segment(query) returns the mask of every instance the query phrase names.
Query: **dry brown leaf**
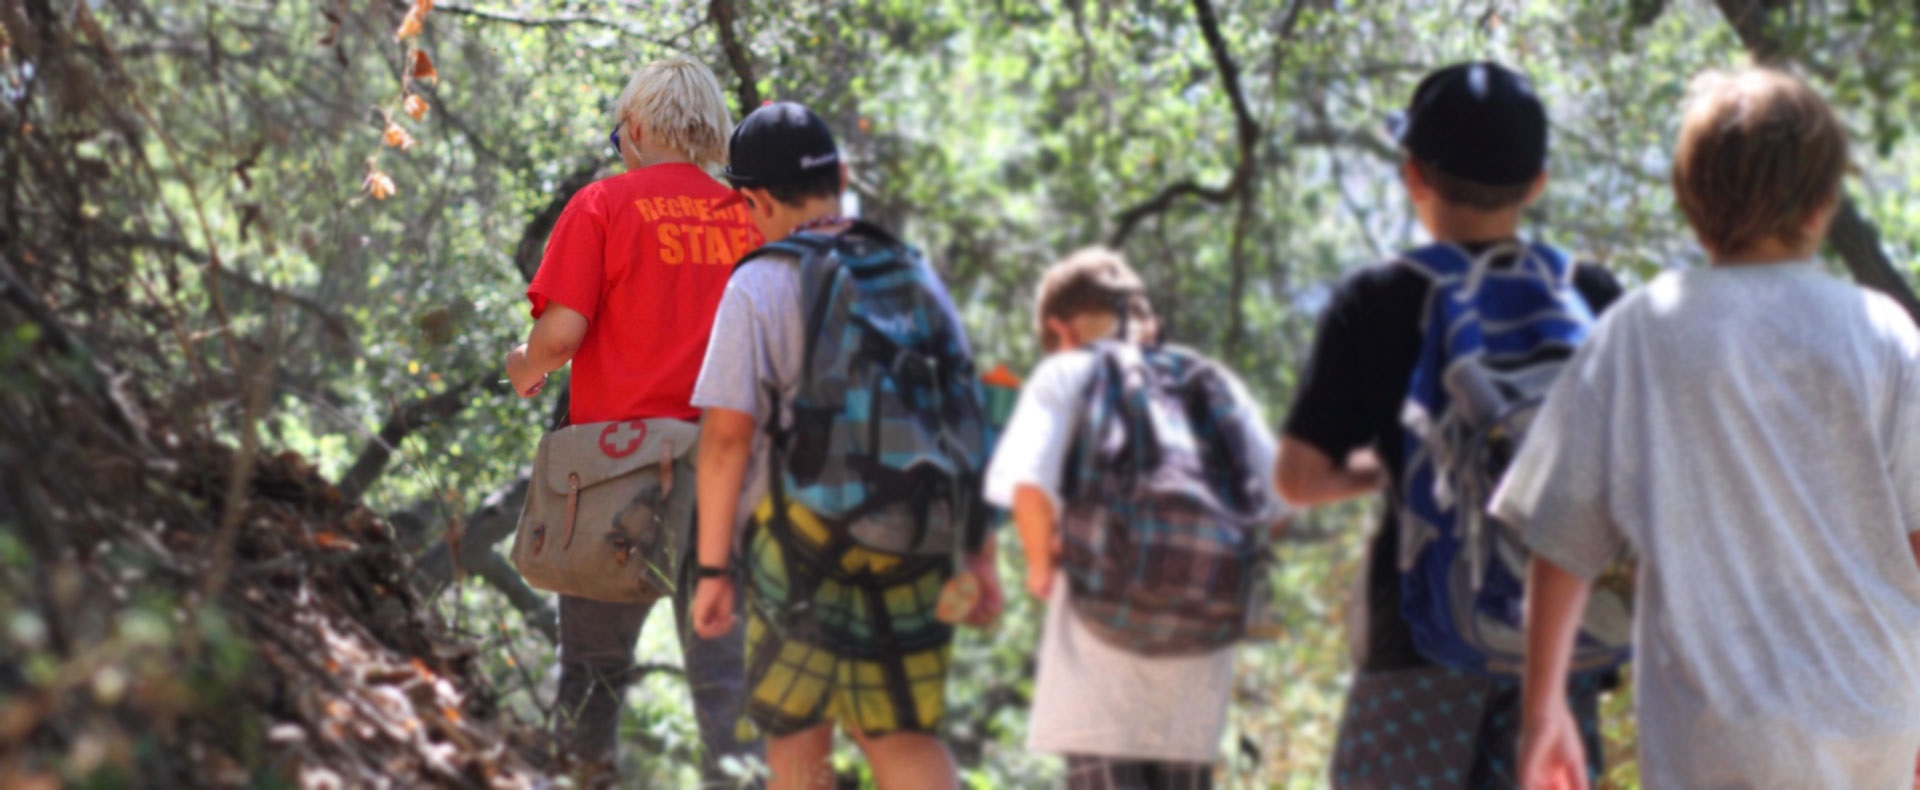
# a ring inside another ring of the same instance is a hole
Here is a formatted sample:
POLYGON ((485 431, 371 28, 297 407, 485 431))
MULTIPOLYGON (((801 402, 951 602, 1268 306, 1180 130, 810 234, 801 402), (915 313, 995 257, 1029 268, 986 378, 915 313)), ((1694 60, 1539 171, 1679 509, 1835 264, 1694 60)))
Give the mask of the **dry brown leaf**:
POLYGON ((24 695, 10 701, 4 708, 0 708, 0 741, 17 742, 38 726, 48 711, 44 701, 36 695, 24 695))
POLYGON ((426 100, 417 94, 408 94, 403 103, 403 109, 405 113, 417 122, 422 121, 429 111, 430 107, 426 100))
POLYGON ((409 151, 416 141, 404 128, 395 123, 389 122, 385 130, 383 138, 385 145, 405 151, 409 151))
POLYGON ((356 548, 356 543, 334 532, 328 531, 314 534, 313 543, 317 548, 333 550, 350 550, 356 548))
POLYGON ((59 775, 47 773, 32 773, 16 766, 8 766, 4 771, 0 771, 0 785, 19 790, 59 790, 63 785, 59 775))
POLYGON ((395 34, 395 41, 405 41, 416 37, 423 32, 423 15, 417 6, 407 13, 395 34))
POLYGON ((371 169, 363 183, 364 190, 376 200, 385 200, 396 192, 395 184, 391 177, 377 169, 371 169))
POLYGON ((412 65, 411 78, 437 84, 438 74, 431 59, 424 50, 415 50, 412 65))

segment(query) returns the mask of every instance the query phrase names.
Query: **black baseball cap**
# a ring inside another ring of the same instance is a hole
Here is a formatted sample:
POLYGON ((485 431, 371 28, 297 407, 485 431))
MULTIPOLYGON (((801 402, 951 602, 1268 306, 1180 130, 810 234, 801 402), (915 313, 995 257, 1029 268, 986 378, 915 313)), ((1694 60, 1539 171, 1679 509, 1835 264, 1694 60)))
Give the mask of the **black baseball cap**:
POLYGON ((1491 61, 1478 61, 1451 65, 1432 72, 1419 83, 1406 110, 1388 118, 1388 133, 1414 158, 1430 164, 1446 174, 1469 181, 1495 186, 1518 185, 1534 180, 1545 166, 1548 147, 1548 124, 1545 110, 1526 75, 1491 61))
POLYGON ((729 206, 743 199, 739 189, 764 187, 793 181, 839 166, 840 158, 836 142, 824 120, 803 105, 793 102, 773 102, 757 108, 735 127, 729 142, 729 163, 722 174, 736 191, 717 203, 716 207, 729 206))

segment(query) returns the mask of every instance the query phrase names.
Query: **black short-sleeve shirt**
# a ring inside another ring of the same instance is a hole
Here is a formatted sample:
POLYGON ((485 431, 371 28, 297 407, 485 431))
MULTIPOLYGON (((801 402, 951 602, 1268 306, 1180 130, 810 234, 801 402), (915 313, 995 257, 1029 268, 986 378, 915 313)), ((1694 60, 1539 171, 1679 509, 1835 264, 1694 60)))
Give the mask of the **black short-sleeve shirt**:
MULTIPOLYGON (((1336 288, 1319 320, 1316 341, 1283 429, 1286 435, 1315 447, 1340 463, 1360 447, 1373 448, 1390 477, 1382 523, 1369 549, 1367 576, 1367 639, 1361 668, 1376 671, 1432 665, 1416 650, 1409 627, 1400 613, 1400 587, 1396 561, 1398 552, 1397 499, 1404 468, 1400 416, 1422 341, 1421 319, 1432 289, 1426 277, 1403 264, 1389 262, 1368 266, 1346 277, 1336 288)), ((1579 262, 1574 271, 1574 287, 1597 315, 1623 293, 1620 285, 1603 267, 1579 262)), ((1464 244, 1470 253, 1479 253, 1490 244, 1464 244)), ((1511 265, 1509 259, 1493 261, 1494 266, 1511 265)))

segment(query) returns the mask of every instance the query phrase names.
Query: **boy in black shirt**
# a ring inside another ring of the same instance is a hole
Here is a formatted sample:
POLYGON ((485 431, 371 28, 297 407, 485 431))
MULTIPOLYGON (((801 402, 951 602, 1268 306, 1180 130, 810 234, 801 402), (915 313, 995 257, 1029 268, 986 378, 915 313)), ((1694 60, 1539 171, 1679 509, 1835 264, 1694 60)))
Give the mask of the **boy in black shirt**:
MULTIPOLYGON (((1439 667, 1419 653, 1401 609, 1397 489, 1405 472, 1401 417, 1421 346, 1431 285, 1420 270, 1392 261, 1361 269, 1341 282, 1320 319, 1315 345, 1283 432, 1277 482, 1283 497, 1298 506, 1327 504, 1386 491, 1385 515, 1367 557, 1363 632, 1353 636, 1358 672, 1343 716, 1330 779, 1338 787, 1515 787, 1514 751, 1519 725, 1518 682, 1439 667)), ((1402 173, 1413 209, 1435 242, 1456 244, 1474 256, 1515 243, 1522 209, 1545 188, 1546 112, 1523 75, 1491 62, 1451 65, 1425 77, 1393 131, 1405 154, 1402 173)), ((1584 264, 1575 267, 1574 287, 1597 314, 1622 290, 1604 269, 1584 264)), ((1571 699, 1598 771, 1597 683, 1574 684, 1571 699)))

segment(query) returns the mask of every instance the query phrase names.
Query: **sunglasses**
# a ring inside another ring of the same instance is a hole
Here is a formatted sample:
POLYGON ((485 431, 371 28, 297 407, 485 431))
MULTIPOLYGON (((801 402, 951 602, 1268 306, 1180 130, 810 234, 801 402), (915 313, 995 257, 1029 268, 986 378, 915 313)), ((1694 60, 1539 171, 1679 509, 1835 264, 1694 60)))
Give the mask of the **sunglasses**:
POLYGON ((617 153, 621 150, 621 125, 617 123, 609 137, 610 144, 617 153))

